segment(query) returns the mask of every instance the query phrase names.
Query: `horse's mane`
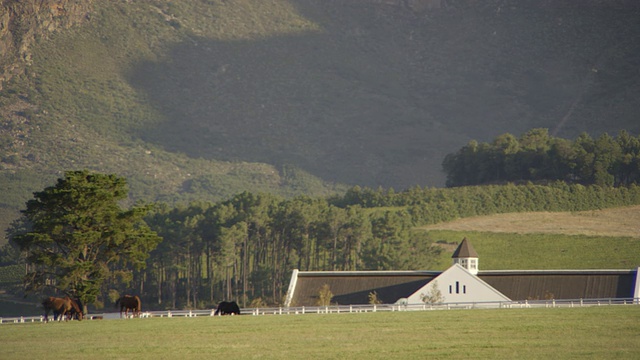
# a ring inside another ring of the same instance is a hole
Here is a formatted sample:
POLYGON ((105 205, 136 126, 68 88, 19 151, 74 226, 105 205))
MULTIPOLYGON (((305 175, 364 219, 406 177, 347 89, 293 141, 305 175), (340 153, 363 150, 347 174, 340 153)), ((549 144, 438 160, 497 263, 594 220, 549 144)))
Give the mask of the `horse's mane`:
POLYGON ((72 307, 78 313, 82 313, 82 311, 79 306, 77 302, 75 300, 71 299, 69 299, 72 307))

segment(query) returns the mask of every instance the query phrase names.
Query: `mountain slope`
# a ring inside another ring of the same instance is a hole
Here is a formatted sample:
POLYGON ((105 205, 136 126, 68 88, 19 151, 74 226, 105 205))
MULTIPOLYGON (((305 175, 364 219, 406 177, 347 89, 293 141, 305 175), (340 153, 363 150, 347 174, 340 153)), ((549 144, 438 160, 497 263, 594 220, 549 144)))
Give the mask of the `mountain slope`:
POLYGON ((333 183, 404 188, 414 185, 439 186, 445 181, 440 166, 443 157, 473 139, 487 141, 507 131, 518 135, 533 127, 548 127, 554 135, 571 138, 584 131, 596 134, 626 129, 633 134, 640 133, 636 111, 640 101, 640 28, 636 26, 640 10, 635 1, 481 1, 307 0, 99 1, 3 1, 4 40, 3 70, 6 77, 0 97, 2 159, 0 182, 18 190, 0 201, 11 212, 33 192, 52 182, 64 170, 84 168, 123 175, 130 179, 133 198, 179 201, 219 199, 241 190, 323 194, 336 190, 333 183), (27 4, 42 6, 36 13, 26 12, 27 4))

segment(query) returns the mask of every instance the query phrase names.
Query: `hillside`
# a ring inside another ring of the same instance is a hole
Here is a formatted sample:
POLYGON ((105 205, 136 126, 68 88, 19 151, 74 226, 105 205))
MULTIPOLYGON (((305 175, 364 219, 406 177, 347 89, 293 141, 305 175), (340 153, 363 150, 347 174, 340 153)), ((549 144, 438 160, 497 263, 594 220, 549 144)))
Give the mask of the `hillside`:
POLYGON ((468 231, 522 234, 553 234, 622 237, 640 239, 640 206, 625 207, 600 210, 576 212, 538 212, 501 214, 473 217, 421 227, 425 230, 446 230, 462 232, 468 231))
POLYGON ((463 238, 467 237, 481 257, 481 267, 486 270, 517 269, 629 269, 640 266, 640 206, 633 206, 591 211, 575 212, 537 212, 500 214, 459 219, 454 221, 421 227, 444 249, 436 268, 445 270, 451 263, 451 256, 457 245, 463 238))
POLYGON ((441 166, 442 158, 473 139, 486 141, 504 132, 519 134, 533 127, 548 127, 553 135, 572 138, 584 131, 594 134, 625 129, 634 135, 640 133, 637 111, 640 100, 640 29, 637 25, 640 8, 634 0, 599 1, 495 0, 479 2, 468 0, 276 0, 130 1, 2 0, 0 8, 0 66, 0 186, 8 190, 0 196, 1 217, 6 224, 32 193, 50 184, 66 170, 84 168, 128 177, 133 199, 170 201, 218 200, 243 190, 318 195, 344 190, 342 184, 406 188, 413 185, 440 186, 445 182, 441 166))

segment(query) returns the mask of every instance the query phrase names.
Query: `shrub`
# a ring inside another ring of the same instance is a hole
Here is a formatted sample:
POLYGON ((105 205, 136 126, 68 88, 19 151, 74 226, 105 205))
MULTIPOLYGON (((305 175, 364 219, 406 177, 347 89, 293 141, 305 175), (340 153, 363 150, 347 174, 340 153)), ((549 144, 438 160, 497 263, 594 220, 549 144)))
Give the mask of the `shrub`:
POLYGON ((333 293, 332 293, 328 284, 324 284, 320 290, 318 299, 317 304, 319 306, 329 306, 333 297, 333 293))

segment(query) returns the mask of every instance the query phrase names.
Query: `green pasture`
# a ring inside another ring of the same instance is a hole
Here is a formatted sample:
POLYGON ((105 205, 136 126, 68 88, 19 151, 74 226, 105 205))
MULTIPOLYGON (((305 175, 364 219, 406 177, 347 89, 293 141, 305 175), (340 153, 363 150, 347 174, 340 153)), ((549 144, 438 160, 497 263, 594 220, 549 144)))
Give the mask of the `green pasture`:
POLYGON ((161 318, 118 320, 86 320, 81 322, 12 324, 0 326, 0 355, 5 359, 165 359, 447 359, 640 359, 640 305, 581 308, 505 309, 343 314, 325 314, 181 318, 161 318))
MULTIPOLYGON (((437 242, 458 243, 465 237, 469 240, 479 256, 480 270, 496 270, 559 269, 631 269, 640 266, 640 239, 627 237, 590 236, 582 235, 493 233, 487 232, 437 230, 428 230, 430 238, 437 242)), ((449 246, 449 251, 443 251, 433 270, 444 270, 452 264, 451 256, 454 250, 453 246, 449 246)))

